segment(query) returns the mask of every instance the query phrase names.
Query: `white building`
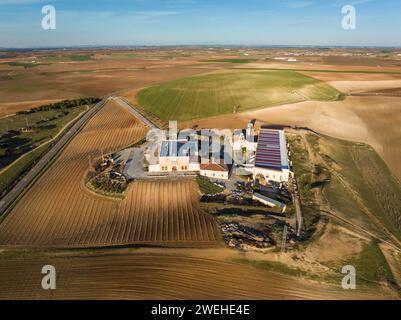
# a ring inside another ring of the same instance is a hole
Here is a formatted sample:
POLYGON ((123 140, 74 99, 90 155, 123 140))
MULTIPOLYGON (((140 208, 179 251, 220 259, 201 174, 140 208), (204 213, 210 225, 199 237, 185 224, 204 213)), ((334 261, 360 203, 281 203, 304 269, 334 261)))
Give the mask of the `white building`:
MULTIPOLYGON (((233 148, 234 152, 243 154, 243 149, 247 148, 246 158, 248 162, 238 166, 242 168, 245 174, 252 175, 254 180, 258 180, 263 184, 271 182, 275 182, 280 183, 289 181, 291 175, 285 134, 283 130, 261 129, 258 138, 257 142, 247 140, 245 136, 254 137, 254 121, 251 121, 248 126, 245 132, 241 130, 240 132, 234 135, 234 143, 233 148)), ((157 155, 158 159, 158 164, 149 164, 149 172, 165 173, 174 172, 194 172, 206 177, 225 180, 229 179, 230 174, 229 169, 223 161, 216 163, 211 162, 207 164, 201 163, 200 158, 210 159, 216 155, 210 154, 210 150, 206 150, 205 154, 199 155, 199 143, 196 141, 191 141, 185 140, 165 140, 161 142, 157 155)), ((219 150, 220 144, 219 147, 212 147, 215 153, 219 150)), ((222 149, 219 156, 226 155, 222 149)))
POLYGON ((200 175, 203 176, 210 178, 224 180, 228 180, 229 178, 229 170, 227 166, 227 165, 222 162, 223 163, 217 164, 212 163, 206 164, 201 164, 200 167, 200 175))
POLYGON ((254 193, 252 199, 257 201, 267 206, 272 207, 278 207, 283 211, 281 212, 285 212, 286 208, 286 205, 276 200, 270 198, 266 196, 259 193, 254 193))
POLYGON ((158 152, 158 164, 149 164, 149 172, 154 173, 191 172, 198 173, 203 176, 216 179, 223 180, 229 179, 229 170, 226 164, 222 161, 219 163, 215 163, 211 162, 206 164, 201 164, 199 153, 198 144, 196 141, 180 140, 166 140, 161 143, 158 152))
POLYGON ((149 172, 195 172, 200 171, 198 148, 197 143, 192 141, 190 142, 187 140, 167 140, 162 142, 159 151, 158 160, 158 164, 153 164, 149 165, 149 172))
POLYGON ((240 151, 244 149, 245 149, 250 152, 252 151, 255 152, 256 150, 257 144, 255 141, 255 134, 254 129, 255 121, 257 120, 253 120, 249 122, 246 130, 235 130, 234 132, 233 143, 233 151, 240 151))
POLYGON ((288 182, 290 177, 290 171, 287 145, 284 130, 261 129, 259 135, 254 168, 253 169, 253 178, 256 180, 261 180, 262 178, 267 182, 288 182))

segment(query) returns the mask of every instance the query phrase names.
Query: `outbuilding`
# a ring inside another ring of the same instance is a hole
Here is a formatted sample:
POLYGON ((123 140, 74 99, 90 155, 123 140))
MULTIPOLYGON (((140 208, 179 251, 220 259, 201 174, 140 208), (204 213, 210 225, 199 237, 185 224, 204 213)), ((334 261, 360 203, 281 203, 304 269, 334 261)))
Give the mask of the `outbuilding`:
POLYGON ((218 179, 227 180, 229 179, 229 170, 226 164, 222 163, 218 164, 210 163, 208 164, 201 164, 200 167, 200 175, 203 176, 214 179, 218 179))

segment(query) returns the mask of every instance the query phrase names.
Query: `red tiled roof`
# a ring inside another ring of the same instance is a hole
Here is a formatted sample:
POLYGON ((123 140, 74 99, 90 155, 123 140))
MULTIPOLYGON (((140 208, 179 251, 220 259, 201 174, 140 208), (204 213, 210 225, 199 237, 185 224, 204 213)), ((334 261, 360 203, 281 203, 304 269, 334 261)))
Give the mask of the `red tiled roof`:
POLYGON ((224 172, 228 171, 227 165, 223 163, 222 164, 218 164, 210 163, 208 164, 200 164, 201 171, 202 170, 213 171, 224 172))

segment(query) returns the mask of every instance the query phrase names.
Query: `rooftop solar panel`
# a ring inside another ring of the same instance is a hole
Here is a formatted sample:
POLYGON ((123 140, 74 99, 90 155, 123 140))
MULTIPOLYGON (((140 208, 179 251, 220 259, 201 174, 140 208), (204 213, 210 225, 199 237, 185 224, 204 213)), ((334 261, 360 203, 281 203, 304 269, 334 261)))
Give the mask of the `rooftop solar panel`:
POLYGON ((284 144, 282 139, 286 140, 285 139, 284 134, 277 130, 263 129, 259 133, 258 145, 256 154, 255 167, 265 168, 273 170, 281 170, 284 168, 288 168, 286 156, 286 150, 283 151, 283 147, 286 149, 284 140, 284 144))

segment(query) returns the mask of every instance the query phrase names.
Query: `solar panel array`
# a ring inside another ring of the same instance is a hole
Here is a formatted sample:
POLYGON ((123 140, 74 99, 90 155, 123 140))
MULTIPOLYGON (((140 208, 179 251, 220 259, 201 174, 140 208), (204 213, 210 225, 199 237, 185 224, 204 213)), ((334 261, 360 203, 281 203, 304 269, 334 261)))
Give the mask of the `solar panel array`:
POLYGON ((280 134, 278 130, 261 129, 258 140, 258 146, 257 148, 255 165, 256 167, 263 168, 280 171, 282 170, 282 163, 280 145, 280 134))

